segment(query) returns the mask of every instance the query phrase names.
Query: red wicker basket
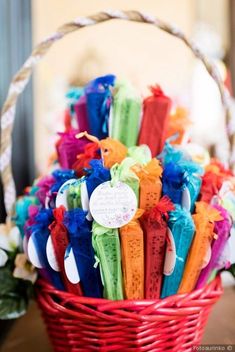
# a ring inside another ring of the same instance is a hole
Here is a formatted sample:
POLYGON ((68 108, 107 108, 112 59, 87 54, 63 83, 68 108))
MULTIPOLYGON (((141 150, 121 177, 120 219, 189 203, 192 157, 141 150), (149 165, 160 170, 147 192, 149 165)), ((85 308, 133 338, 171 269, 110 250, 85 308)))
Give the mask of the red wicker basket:
MULTIPOLYGON (((191 351, 192 347, 199 344, 211 309, 222 293, 220 277, 218 276, 215 280, 205 287, 189 294, 177 295, 160 300, 135 300, 111 301, 103 299, 96 299, 76 296, 65 292, 58 291, 42 279, 38 280, 36 290, 37 300, 42 312, 55 351, 85 351, 131 351, 135 352, 142 351, 173 351, 181 352, 191 351)), ((136 11, 106 11, 84 18, 79 18, 62 26, 51 36, 38 45, 33 51, 31 55, 13 79, 1 115, 1 173, 4 190, 4 198, 8 219, 12 215, 16 198, 14 182, 11 167, 11 157, 12 133, 17 100, 28 82, 35 64, 45 55, 53 43, 75 30, 112 19, 121 19, 151 24, 182 40, 202 62, 217 84, 220 91, 228 122, 227 92, 213 65, 180 30, 155 18, 136 11)), ((228 139, 232 142, 232 138, 228 139)))
POLYGON ((116 351, 143 352, 160 352, 169 351, 174 352, 192 351, 192 347, 200 343, 209 314, 213 306, 223 292, 219 275, 214 281, 205 287, 188 294, 175 295, 161 300, 133 300, 113 301, 102 299, 97 299, 75 296, 66 292, 58 291, 42 279, 37 282, 37 300, 40 307, 55 351, 60 352, 116 351))

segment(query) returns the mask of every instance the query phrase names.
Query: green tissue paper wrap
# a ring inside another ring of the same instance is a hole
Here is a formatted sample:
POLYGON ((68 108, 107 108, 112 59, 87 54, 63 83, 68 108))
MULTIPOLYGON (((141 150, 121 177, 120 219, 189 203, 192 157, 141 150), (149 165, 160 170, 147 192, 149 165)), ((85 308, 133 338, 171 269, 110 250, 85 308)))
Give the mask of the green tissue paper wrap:
POLYGON ((116 164, 112 167, 110 171, 111 173, 111 184, 115 185, 116 182, 120 181, 128 185, 134 192, 138 202, 139 200, 139 179, 135 172, 130 169, 136 164, 135 160, 129 157, 126 157, 120 164, 116 164))
POLYGON ((152 159, 152 156, 150 148, 147 145, 143 144, 144 145, 136 146, 135 146, 128 148, 128 156, 132 158, 135 162, 139 164, 144 165, 148 164, 152 159))
POLYGON ((141 98, 130 84, 125 81, 117 82, 114 88, 114 93, 112 115, 112 120, 111 137, 118 140, 128 147, 135 146, 137 143, 140 122, 141 110, 141 98))

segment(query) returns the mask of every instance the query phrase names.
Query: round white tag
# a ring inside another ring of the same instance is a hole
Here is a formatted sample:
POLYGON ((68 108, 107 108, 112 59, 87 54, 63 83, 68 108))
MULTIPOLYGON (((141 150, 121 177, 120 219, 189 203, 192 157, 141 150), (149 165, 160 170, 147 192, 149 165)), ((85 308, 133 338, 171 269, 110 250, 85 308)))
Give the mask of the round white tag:
POLYGON ((76 179, 69 179, 71 180, 67 180, 59 189, 56 198, 55 204, 56 208, 61 207, 59 206, 63 205, 67 211, 68 209, 68 205, 67 200, 69 189, 69 187, 78 183, 78 180, 76 179))
POLYGON ((59 267, 55 253, 55 252, 52 241, 51 235, 49 235, 46 246, 46 253, 49 265, 50 265, 53 270, 58 272, 60 271, 59 267))
POLYGON ((90 199, 90 211, 92 216, 97 223, 105 227, 110 228, 118 228, 123 226, 130 222, 134 216, 136 212, 137 208, 137 199, 135 194, 133 190, 127 185, 125 183, 119 182, 115 185, 111 186, 110 180, 99 185, 93 192, 90 199))
POLYGON ((176 254, 175 243, 173 235, 170 229, 171 228, 168 228, 167 235, 167 241, 165 258, 164 267, 164 271, 163 269, 164 275, 169 276, 173 273, 176 261, 176 254))
POLYGON ((28 241, 27 251, 28 257, 30 261, 33 265, 35 267, 40 269, 44 267, 40 260, 37 249, 36 248, 34 242, 35 233, 32 233, 28 241))
POLYGON ((77 267, 73 250, 70 244, 68 246, 65 252, 64 263, 65 272, 68 279, 71 283, 76 284, 80 281, 80 279, 77 267))

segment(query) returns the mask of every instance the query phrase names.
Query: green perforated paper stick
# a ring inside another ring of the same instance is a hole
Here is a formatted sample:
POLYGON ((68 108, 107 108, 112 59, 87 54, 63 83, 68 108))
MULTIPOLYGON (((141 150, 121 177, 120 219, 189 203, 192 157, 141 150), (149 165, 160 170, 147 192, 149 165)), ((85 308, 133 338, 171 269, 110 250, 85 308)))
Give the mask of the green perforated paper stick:
POLYGON ((114 89, 113 110, 112 109, 113 115, 111 137, 118 140, 128 147, 136 145, 137 143, 139 129, 139 125, 141 113, 141 99, 134 89, 127 81, 116 82, 114 89))
POLYGON ((104 287, 104 298, 115 300, 119 300, 123 299, 122 273, 121 266, 121 260, 120 245, 119 238, 118 229, 112 229, 106 228, 100 225, 94 221, 92 228, 92 244, 97 258, 100 263, 101 275, 104 287))

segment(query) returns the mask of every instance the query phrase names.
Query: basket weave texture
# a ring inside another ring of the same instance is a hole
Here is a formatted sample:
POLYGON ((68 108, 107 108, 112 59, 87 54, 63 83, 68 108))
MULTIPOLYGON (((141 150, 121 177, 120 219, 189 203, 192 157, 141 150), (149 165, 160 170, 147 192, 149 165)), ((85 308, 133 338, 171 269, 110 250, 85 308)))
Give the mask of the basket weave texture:
POLYGON ((160 300, 133 300, 113 301, 102 299, 95 299, 84 297, 79 297, 66 292, 58 291, 41 278, 37 285, 37 300, 42 312, 54 350, 60 352, 116 351, 139 352, 157 352, 172 351, 183 352, 192 351, 192 347, 200 343, 207 320, 212 307, 222 294, 221 281, 219 276, 208 285, 189 294, 176 295, 160 300))

